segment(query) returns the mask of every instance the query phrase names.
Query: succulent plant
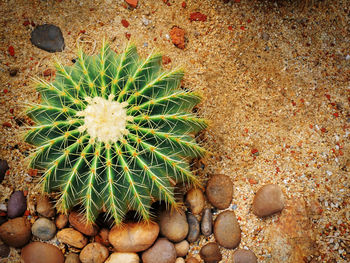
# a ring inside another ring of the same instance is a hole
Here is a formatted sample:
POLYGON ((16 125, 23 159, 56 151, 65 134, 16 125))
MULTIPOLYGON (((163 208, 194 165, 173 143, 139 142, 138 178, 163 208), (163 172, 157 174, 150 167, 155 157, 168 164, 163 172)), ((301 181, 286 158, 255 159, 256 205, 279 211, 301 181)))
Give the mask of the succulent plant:
POLYGON ((55 81, 50 83, 41 79, 37 80, 37 89, 41 96, 41 104, 31 104, 26 113, 35 123, 25 135, 25 141, 36 146, 35 150, 30 156, 30 167, 44 171, 41 181, 43 192, 57 192, 59 195, 56 206, 60 212, 67 213, 73 206, 80 205, 88 223, 93 223, 101 210, 105 210, 114 220, 116 224, 120 224, 126 212, 130 210, 136 210, 138 215, 146 221, 151 219, 150 206, 155 200, 164 201, 171 206, 177 205, 174 195, 174 184, 181 183, 198 185, 198 179, 191 172, 189 163, 191 159, 202 156, 206 151, 195 141, 195 134, 206 127, 206 121, 200 118, 192 112, 194 106, 200 102, 201 97, 193 92, 179 87, 184 72, 180 69, 165 71, 161 69, 162 56, 154 53, 143 60, 138 57, 135 45, 129 45, 124 52, 118 55, 107 44, 103 44, 99 55, 87 56, 80 48, 76 62, 73 66, 63 66, 57 62, 55 81))

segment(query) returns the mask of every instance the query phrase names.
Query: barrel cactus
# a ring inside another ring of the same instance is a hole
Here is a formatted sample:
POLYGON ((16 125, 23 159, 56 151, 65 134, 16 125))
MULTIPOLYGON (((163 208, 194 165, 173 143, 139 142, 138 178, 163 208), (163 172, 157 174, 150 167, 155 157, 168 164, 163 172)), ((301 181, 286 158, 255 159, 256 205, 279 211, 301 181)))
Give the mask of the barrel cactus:
POLYGON ((150 206, 155 200, 164 201, 171 206, 177 205, 174 195, 174 186, 178 183, 197 185, 199 180, 191 172, 189 163, 192 158, 201 157, 206 151, 195 141, 195 134, 206 127, 206 121, 198 117, 192 111, 194 106, 200 102, 200 96, 189 90, 181 89, 180 84, 184 72, 180 69, 165 71, 161 69, 162 55, 153 54, 144 59, 139 59, 135 45, 130 45, 119 55, 112 50, 108 44, 103 44, 99 55, 89 56, 79 49, 76 63, 72 66, 63 66, 57 62, 55 80, 51 83, 41 79, 37 80, 37 89, 41 96, 41 104, 30 105, 27 114, 35 123, 25 135, 25 141, 37 147, 30 156, 30 167, 44 171, 41 180, 42 190, 47 193, 58 192, 56 207, 59 212, 66 213, 74 206, 79 205, 88 223, 94 223, 100 211, 105 210, 114 220, 116 224, 120 224, 128 210, 136 210, 137 214, 146 221, 151 219, 150 206))

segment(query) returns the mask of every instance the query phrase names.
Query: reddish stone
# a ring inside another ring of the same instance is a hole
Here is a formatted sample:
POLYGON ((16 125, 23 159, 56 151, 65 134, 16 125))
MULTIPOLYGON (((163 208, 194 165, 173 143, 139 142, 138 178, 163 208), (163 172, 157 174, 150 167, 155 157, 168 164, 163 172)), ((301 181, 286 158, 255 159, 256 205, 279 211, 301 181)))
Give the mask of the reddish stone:
POLYGON ((193 12, 195 13, 191 13, 190 16, 190 21, 201 21, 203 22, 207 20, 207 16, 199 12, 193 12))
POLYGON ((127 4, 128 3, 131 7, 136 8, 138 3, 138 0, 125 0, 127 4))
POLYGON ((162 58, 162 63, 163 65, 167 65, 167 64, 171 63, 171 58, 167 56, 164 55, 162 58))
POLYGON ((185 47, 185 31, 182 29, 178 27, 173 27, 170 32, 170 36, 172 41, 174 45, 181 49, 184 49, 185 47))
POLYGON ((129 26, 129 22, 127 20, 123 19, 121 21, 122 25, 126 28, 129 26))

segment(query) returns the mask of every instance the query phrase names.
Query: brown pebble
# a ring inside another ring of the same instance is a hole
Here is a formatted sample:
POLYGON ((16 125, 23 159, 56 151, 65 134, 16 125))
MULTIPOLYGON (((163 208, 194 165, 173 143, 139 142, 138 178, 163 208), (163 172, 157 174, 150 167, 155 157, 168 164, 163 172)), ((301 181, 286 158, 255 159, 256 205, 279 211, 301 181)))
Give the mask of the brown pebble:
POLYGON ((216 219, 214 223, 214 235, 216 240, 218 244, 226 248, 232 249, 238 246, 240 242, 241 238, 241 232, 235 213, 232 211, 228 211, 228 210, 219 214, 216 219))
POLYGON ((252 210, 254 214, 260 217, 262 217, 269 216, 273 214, 281 211, 284 207, 284 199, 283 194, 281 188, 277 185, 273 184, 269 184, 261 187, 257 192, 253 200, 252 210))
POLYGON ((212 242, 210 243, 208 243, 201 248, 200 252, 200 256, 204 261, 206 263, 216 263, 220 261, 221 261, 222 257, 219 247, 216 243, 212 242))
POLYGON ((195 257, 191 257, 185 260, 187 261, 184 262, 189 263, 199 263, 199 262, 195 257))
POLYGON ((174 246, 171 242, 164 238, 159 238, 154 244, 154 245, 142 253, 142 262, 145 263, 155 263, 153 262, 162 263, 174 263, 176 259, 176 251, 174 246))
POLYGON ((56 217, 55 222, 56 226, 58 229, 62 229, 67 225, 68 221, 68 216, 64 214, 60 214, 56 217))
POLYGON ((19 217, 14 219, 10 219, 6 222, 4 223, 0 226, 0 239, 6 244, 13 247, 18 248, 23 246, 28 243, 31 237, 31 226, 29 222, 24 218, 23 217, 19 217))
POLYGON ((212 233, 212 228, 213 222, 211 210, 210 208, 206 208, 203 213, 201 223, 201 231, 203 235, 207 237, 211 235, 212 233))
POLYGON ((82 248, 86 245, 88 241, 86 237, 78 231, 72 228, 66 228, 64 229, 63 229, 57 233, 57 237, 60 242, 64 243, 77 248, 82 248))
POLYGON ((186 199, 186 203, 190 210, 191 210, 192 214, 196 215, 200 214, 203 210, 205 202, 205 198, 203 192, 199 189, 191 189, 191 190, 187 192, 186 199))
POLYGON ((55 212, 54 208, 52 204, 47 196, 40 196, 37 201, 37 204, 36 209, 39 214, 45 217, 51 217, 55 216, 55 212))
POLYGON ((72 211, 69 216, 69 222, 75 229, 84 234, 88 236, 93 236, 97 235, 98 231, 98 227, 96 225, 87 223, 85 218, 84 215, 75 211, 72 211))
POLYGON ((108 247, 110 244, 109 239, 108 241, 109 230, 106 228, 102 228, 102 230, 101 228, 99 232, 95 237, 95 242, 101 243, 103 245, 108 247))
POLYGON ((184 49, 185 47, 185 30, 180 28, 176 26, 172 28, 170 32, 170 36, 173 44, 177 47, 181 49, 184 49))
POLYGON ((108 258, 109 254, 108 249, 104 246, 99 243, 95 242, 89 244, 84 247, 79 256, 80 261, 83 263, 102 263, 108 258))
POLYGON ((81 263, 80 258, 79 260, 79 255, 74 253, 71 253, 66 256, 65 263, 81 263))
POLYGON ((211 177, 208 182, 206 189, 206 194, 210 203, 215 207, 219 209, 224 209, 228 208, 231 203, 233 196, 233 184, 231 180, 228 176, 220 174, 211 177))
POLYGON ((41 242, 33 242, 25 246, 21 251, 21 256, 24 263, 63 263, 64 261, 64 257, 62 253, 56 246, 49 244, 41 242))
POLYGON ((176 252, 178 257, 185 257, 187 254, 189 250, 189 244, 187 240, 184 240, 178 243, 174 244, 176 252))
POLYGON ((160 231, 162 235, 166 237, 170 240, 174 242, 179 242, 185 239, 188 233, 189 229, 185 213, 181 210, 182 211, 178 211, 164 210, 166 211, 162 211, 159 217, 159 221, 160 231))
POLYGON ((12 77, 16 76, 18 72, 18 69, 17 68, 13 68, 9 70, 9 75, 12 77))
POLYGON ((250 250, 246 249, 238 249, 234 252, 233 257, 233 263, 257 263, 257 258, 254 253, 250 250))

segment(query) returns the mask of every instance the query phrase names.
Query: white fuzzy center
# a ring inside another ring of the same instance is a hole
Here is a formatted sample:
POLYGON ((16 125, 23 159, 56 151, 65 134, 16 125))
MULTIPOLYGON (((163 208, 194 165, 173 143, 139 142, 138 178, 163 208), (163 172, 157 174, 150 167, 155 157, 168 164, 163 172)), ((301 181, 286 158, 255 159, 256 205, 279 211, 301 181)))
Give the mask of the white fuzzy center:
POLYGON ((93 98, 87 97, 86 100, 88 102, 88 106, 84 110, 77 113, 77 116, 84 116, 84 125, 80 126, 78 130, 82 132, 86 130, 91 137, 92 138, 105 143, 119 141, 123 136, 128 134, 128 130, 126 129, 126 125, 127 121, 132 121, 132 117, 127 115, 125 107, 129 104, 125 102, 120 103, 113 100, 114 96, 110 95, 107 100, 101 97, 95 97, 93 98))

